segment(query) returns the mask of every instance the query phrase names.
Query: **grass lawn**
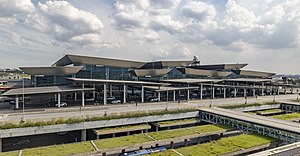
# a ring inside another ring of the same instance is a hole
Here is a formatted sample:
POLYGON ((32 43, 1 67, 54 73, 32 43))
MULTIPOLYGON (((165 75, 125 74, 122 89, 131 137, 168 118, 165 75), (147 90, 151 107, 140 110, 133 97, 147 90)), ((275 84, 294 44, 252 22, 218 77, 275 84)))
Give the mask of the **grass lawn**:
POLYGON ((279 102, 275 102, 277 101, 273 102, 269 102, 261 103, 256 103, 242 104, 235 104, 222 106, 218 106, 221 108, 228 109, 243 108, 246 107, 257 106, 268 105, 279 104, 279 102))
POLYGON ((271 116, 274 118, 282 120, 289 120, 293 119, 300 118, 300 113, 292 113, 290 114, 286 114, 271 116))
POLYGON ((146 136, 147 135, 141 134, 135 134, 137 135, 123 136, 125 137, 110 138, 106 139, 96 140, 94 142, 99 149, 115 148, 116 147, 128 146, 141 143, 153 141, 153 140, 146 136))
POLYGON ((175 124, 179 123, 192 122, 196 122, 197 121, 196 118, 192 118, 190 119, 176 120, 166 121, 158 122, 158 124, 163 125, 175 124))
MULTIPOLYGON (((186 156, 198 156, 200 152, 202 154, 200 155, 210 156, 214 156, 218 155, 237 151, 243 149, 249 148, 260 145, 266 144, 271 142, 275 140, 267 137, 251 134, 242 134, 240 135, 226 138, 222 138, 219 140, 197 145, 186 147, 176 149, 178 152, 186 156)), ((168 150, 163 152, 152 154, 155 156, 175 156, 173 151, 168 150)))
POLYGON ((168 150, 161 152, 159 152, 151 154, 147 154, 146 156, 178 156, 178 154, 173 151, 169 149, 168 150))
POLYGON ((211 132, 218 131, 226 129, 225 127, 216 125, 201 125, 203 126, 198 126, 189 128, 185 128, 172 130, 163 131, 155 132, 148 133, 148 135, 156 139, 157 140, 161 140, 166 139, 179 137, 183 136, 187 136, 196 134, 205 133, 211 132))
POLYGON ((35 148, 27 149, 23 150, 22 155, 23 156, 60 156, 64 156, 68 155, 81 153, 93 151, 95 150, 91 143, 89 142, 81 142, 83 143, 79 143, 67 144, 57 145, 45 147, 35 148))
POLYGON ((10 152, 0 152, 0 156, 18 156, 19 155, 19 151, 14 151, 10 152))
POLYGON ((139 125, 127 126, 123 126, 111 128, 106 128, 95 130, 98 132, 96 133, 100 133, 102 134, 114 132, 125 131, 129 131, 135 129, 147 129, 151 127, 147 124, 141 124, 139 125))
POLYGON ((255 111, 258 113, 273 113, 280 112, 283 110, 279 109, 266 109, 268 110, 255 111))

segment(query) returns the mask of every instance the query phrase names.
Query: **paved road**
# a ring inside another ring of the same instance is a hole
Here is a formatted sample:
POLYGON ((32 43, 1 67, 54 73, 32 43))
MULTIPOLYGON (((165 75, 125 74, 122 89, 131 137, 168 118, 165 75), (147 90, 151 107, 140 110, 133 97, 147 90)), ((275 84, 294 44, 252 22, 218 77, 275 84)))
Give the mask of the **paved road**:
MULTIPOLYGON (((211 99, 203 100, 198 100, 184 101, 179 103, 177 102, 170 102, 150 103, 146 103, 135 105, 137 104, 127 104, 104 106, 87 106, 83 108, 79 107, 65 108, 52 108, 44 110, 38 110, 31 112, 25 112, 24 116, 26 120, 30 120, 33 121, 45 119, 49 120, 56 119, 60 117, 66 118, 73 117, 77 117, 89 115, 104 115, 105 113, 112 114, 117 114, 123 112, 130 112, 146 110, 162 110, 166 108, 170 109, 173 108, 192 108, 207 107, 212 104, 212 106, 234 104, 240 104, 245 103, 245 98, 228 98, 224 99, 217 99, 209 100, 211 99)), ((18 113, 4 113, 0 114, 0 122, 5 122, 10 121, 19 122, 24 115, 20 112, 18 113)), ((273 101, 274 96, 264 96, 262 97, 258 97, 257 99, 253 97, 248 97, 247 102, 249 103, 262 102, 266 102, 273 101)), ((292 95, 281 95, 275 97, 276 101, 284 101, 297 98, 296 94, 292 95)))

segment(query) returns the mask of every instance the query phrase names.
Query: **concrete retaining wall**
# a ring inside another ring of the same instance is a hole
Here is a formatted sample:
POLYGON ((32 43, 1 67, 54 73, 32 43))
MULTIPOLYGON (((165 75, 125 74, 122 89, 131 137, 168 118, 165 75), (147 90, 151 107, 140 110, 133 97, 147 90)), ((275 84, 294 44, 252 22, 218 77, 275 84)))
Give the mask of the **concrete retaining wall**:
POLYGON ((144 123, 150 122, 154 122, 166 120, 171 120, 189 118, 193 117, 197 117, 199 114, 198 110, 194 112, 183 113, 177 114, 170 114, 151 116, 135 118, 127 118, 121 119, 105 120, 99 121, 85 122, 73 124, 65 124, 36 127, 18 128, 10 129, 0 130, 0 138, 4 138, 15 137, 33 135, 43 134, 50 133, 55 133, 68 131, 81 130, 97 128, 125 125, 144 123))

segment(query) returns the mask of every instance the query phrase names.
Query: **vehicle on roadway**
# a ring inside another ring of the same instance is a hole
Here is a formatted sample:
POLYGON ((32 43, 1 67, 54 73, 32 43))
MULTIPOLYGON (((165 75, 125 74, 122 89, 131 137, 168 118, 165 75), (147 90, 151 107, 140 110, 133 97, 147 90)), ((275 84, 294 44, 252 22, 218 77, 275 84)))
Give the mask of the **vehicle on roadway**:
MULTIPOLYGON (((68 105, 66 102, 60 102, 60 107, 64 107, 68 105)), ((58 107, 58 103, 56 103, 55 106, 58 107)))
POLYGON ((133 152, 123 153, 118 156, 138 156, 148 154, 160 152, 167 150, 165 147, 157 147, 153 148, 151 148, 135 151, 133 152))
POLYGON ((121 101, 117 99, 114 100, 109 102, 112 104, 116 104, 121 103, 121 101))
POLYGON ((159 99, 157 98, 150 98, 150 100, 148 101, 153 102, 159 102, 159 99))

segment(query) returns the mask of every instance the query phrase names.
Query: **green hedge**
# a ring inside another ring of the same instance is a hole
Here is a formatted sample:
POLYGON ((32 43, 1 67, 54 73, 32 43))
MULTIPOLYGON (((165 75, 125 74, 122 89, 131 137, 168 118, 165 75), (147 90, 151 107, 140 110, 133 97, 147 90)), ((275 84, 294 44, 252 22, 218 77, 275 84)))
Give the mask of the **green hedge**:
POLYGON ((261 103, 256 103, 242 104, 237 104, 222 106, 218 106, 218 107, 226 109, 229 109, 242 108, 254 106, 270 105, 276 104, 280 104, 280 102, 276 102, 277 101, 273 102, 269 102, 261 103))
POLYGON ((58 119, 60 120, 50 121, 46 121, 30 122, 26 122, 17 124, 9 123, 5 123, 4 125, 0 126, 0 129, 10 129, 15 128, 34 127, 39 127, 51 125, 66 124, 74 124, 84 122, 96 121, 109 120, 115 119, 130 118, 135 118, 142 117, 159 115, 172 114, 186 113, 189 112, 197 111, 197 109, 189 109, 168 110, 158 111, 146 113, 129 113, 120 115, 116 115, 106 116, 107 115, 102 116, 88 117, 86 119, 76 118, 70 118, 66 120, 58 119))

